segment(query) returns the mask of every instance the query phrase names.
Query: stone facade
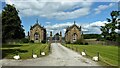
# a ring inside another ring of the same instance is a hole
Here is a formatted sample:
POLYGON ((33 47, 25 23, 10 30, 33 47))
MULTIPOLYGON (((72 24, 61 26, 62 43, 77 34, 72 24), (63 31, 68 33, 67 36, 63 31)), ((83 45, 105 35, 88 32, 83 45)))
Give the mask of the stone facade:
POLYGON ((66 29, 65 36, 65 41, 68 42, 73 43, 79 39, 81 38, 81 25, 80 27, 75 24, 75 21, 74 24, 66 29))
POLYGON ((37 20, 37 23, 35 25, 31 26, 30 30, 30 34, 29 37, 30 41, 33 40, 35 42, 39 42, 46 41, 46 29, 39 24, 37 20))

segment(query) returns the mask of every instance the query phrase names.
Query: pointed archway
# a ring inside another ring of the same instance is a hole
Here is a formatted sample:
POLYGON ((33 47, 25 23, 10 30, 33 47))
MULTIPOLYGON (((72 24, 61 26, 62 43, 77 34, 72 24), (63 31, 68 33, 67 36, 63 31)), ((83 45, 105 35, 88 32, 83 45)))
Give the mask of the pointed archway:
POLYGON ((40 37, 39 33, 35 32, 34 36, 34 40, 35 42, 39 42, 40 41, 40 37))
POLYGON ((72 42, 76 42, 77 40, 77 34, 75 32, 72 36, 72 42))

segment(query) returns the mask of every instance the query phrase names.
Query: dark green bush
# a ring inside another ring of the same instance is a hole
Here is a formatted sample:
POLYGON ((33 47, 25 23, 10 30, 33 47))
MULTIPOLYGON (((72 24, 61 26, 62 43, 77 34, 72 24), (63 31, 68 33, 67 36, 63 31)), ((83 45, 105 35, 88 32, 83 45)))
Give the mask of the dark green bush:
POLYGON ((85 42, 85 45, 88 45, 88 42, 85 42))
POLYGON ((24 43, 28 43, 30 41, 26 38, 23 38, 22 41, 24 43))
POLYGON ((80 45, 84 45, 84 43, 83 42, 79 42, 80 45))
POLYGON ((42 40, 41 43, 46 43, 46 40, 42 40))
POLYGON ((72 44, 76 44, 83 45, 84 43, 84 39, 78 39, 77 41, 72 44))
POLYGON ((33 39, 32 41, 31 39, 30 43, 34 43, 33 39))
POLYGON ((70 44, 70 41, 69 41, 67 42, 66 43, 66 44, 70 44))

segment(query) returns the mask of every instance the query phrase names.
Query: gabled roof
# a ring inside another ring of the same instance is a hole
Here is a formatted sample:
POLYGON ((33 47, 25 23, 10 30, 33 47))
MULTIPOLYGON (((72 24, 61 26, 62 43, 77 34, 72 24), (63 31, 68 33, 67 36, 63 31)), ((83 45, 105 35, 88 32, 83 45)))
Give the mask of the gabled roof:
POLYGON ((80 32, 81 30, 81 25, 79 28, 75 23, 74 21, 74 24, 71 26, 70 27, 68 26, 65 33, 66 33, 74 27, 78 27, 76 28, 79 29, 80 32))
POLYGON ((40 27, 40 28, 45 30, 45 28, 41 26, 38 22, 38 19, 35 25, 34 23, 34 25, 30 27, 30 31, 31 30, 37 26, 40 27))

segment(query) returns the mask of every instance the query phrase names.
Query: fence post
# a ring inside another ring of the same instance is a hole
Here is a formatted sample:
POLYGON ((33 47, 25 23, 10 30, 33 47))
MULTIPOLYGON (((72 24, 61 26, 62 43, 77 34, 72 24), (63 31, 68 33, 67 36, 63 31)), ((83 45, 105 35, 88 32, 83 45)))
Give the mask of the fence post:
POLYGON ((32 56, 34 53, 33 48, 32 50, 32 56))
POLYGON ((101 53, 97 52, 98 60, 99 62, 99 58, 100 54, 101 53))
POLYGON ((32 58, 34 53, 33 50, 32 48, 32 50, 32 58))
POLYGON ((84 50, 83 48, 83 52, 86 52, 85 48, 84 50))
POLYGON ((41 48, 40 50, 40 56, 41 54, 41 48))

